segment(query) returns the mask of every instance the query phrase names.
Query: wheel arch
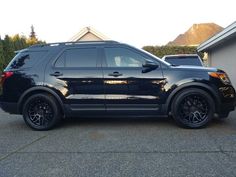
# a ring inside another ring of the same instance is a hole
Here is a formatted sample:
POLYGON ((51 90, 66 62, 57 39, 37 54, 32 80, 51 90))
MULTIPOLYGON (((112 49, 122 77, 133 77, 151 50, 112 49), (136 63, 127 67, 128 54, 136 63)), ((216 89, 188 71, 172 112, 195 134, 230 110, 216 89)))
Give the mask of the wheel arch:
POLYGON ((196 88, 201 89, 207 92, 212 98, 215 102, 215 109, 217 110, 219 108, 220 100, 218 96, 217 91, 215 90, 211 87, 204 83, 188 83, 181 85, 174 89, 168 97, 166 103, 163 108, 163 112, 167 113, 168 115, 171 110, 171 105, 173 101, 173 100, 177 94, 183 90, 191 88, 196 88))
POLYGON ((63 114, 64 116, 65 112, 64 105, 62 99, 56 92, 49 88, 41 86, 36 86, 38 87, 34 87, 27 90, 23 93, 19 99, 18 103, 17 104, 18 111, 21 115, 22 113, 23 106, 24 102, 28 99, 27 98, 34 94, 39 93, 46 93, 54 97, 57 101, 60 107, 63 114))

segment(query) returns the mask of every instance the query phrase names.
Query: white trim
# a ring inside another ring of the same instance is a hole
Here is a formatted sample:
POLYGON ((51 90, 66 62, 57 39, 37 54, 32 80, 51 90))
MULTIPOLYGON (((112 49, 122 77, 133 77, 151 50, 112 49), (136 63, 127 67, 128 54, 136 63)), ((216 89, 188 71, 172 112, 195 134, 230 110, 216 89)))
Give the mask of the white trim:
POLYGON ((214 45, 215 45, 220 42, 224 39, 231 36, 231 35, 236 34, 236 21, 234 22, 220 32, 215 35, 199 45, 197 49, 198 52, 205 51, 209 48, 213 46, 214 45))
POLYGON ((72 42, 76 42, 80 39, 85 35, 90 32, 91 33, 96 36, 102 40, 109 40, 109 38, 97 31, 93 28, 91 27, 86 27, 84 28, 75 35, 68 41, 72 42))

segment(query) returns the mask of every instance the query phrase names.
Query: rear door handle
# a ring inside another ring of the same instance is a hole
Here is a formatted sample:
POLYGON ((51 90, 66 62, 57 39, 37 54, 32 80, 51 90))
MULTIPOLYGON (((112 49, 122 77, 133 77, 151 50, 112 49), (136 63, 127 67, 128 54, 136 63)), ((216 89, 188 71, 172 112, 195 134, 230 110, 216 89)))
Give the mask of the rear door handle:
POLYGON ((64 75, 60 72, 55 72, 49 75, 53 76, 57 76, 56 77, 64 75))
POLYGON ((110 75, 108 76, 118 77, 124 75, 118 72, 114 72, 107 75, 110 75))

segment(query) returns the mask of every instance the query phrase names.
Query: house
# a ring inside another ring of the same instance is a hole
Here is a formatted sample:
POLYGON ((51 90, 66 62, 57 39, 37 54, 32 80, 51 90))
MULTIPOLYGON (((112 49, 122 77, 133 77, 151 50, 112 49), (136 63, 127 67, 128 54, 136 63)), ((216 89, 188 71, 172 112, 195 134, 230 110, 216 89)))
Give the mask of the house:
POLYGON ((208 65, 212 67, 216 67, 217 68, 222 69, 227 72, 235 88, 236 88, 236 21, 221 31, 198 46, 197 51, 200 52, 206 52, 208 55, 208 65))
POLYGON ((85 41, 99 41, 108 40, 110 39, 93 28, 91 27, 86 27, 81 30, 69 40, 70 42, 85 41))

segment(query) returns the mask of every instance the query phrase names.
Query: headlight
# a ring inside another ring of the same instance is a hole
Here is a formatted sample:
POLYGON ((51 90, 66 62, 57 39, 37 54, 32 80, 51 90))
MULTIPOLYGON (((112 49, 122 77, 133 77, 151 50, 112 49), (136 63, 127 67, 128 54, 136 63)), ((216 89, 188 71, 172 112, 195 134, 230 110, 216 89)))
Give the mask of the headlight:
POLYGON ((216 72, 209 72, 209 75, 212 77, 220 79, 225 85, 231 84, 230 80, 226 73, 216 72))

